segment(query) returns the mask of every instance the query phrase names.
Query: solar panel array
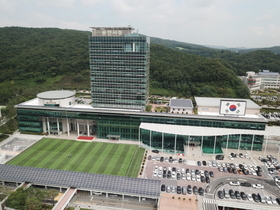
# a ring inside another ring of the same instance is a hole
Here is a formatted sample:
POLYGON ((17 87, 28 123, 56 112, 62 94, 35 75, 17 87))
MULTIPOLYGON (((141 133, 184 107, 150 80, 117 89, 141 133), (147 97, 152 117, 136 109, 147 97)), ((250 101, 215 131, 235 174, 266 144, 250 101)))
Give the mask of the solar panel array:
POLYGON ((147 197, 156 198, 160 196, 160 191, 161 181, 157 180, 146 179, 126 177, 110 175, 97 174, 82 172, 78 172, 58 170, 41 168, 27 167, 23 166, 5 165, 0 164, 0 181, 25 182, 29 182, 38 185, 44 185, 64 187, 76 187, 77 189, 90 190, 101 192, 115 193, 120 194, 147 197))

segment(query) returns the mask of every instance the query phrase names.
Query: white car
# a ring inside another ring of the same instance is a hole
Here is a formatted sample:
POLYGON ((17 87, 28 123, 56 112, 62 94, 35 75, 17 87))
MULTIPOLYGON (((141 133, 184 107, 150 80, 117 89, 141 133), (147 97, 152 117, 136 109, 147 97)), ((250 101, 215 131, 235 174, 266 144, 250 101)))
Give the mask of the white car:
POLYGON ((227 157, 231 160, 233 160, 235 159, 231 156, 229 156, 227 157))
POLYGON ((189 173, 185 174, 187 175, 186 178, 189 182, 191 179, 191 175, 189 173))
POLYGON ((267 204, 271 205, 272 203, 272 201, 270 197, 265 197, 265 200, 267 204))
POLYGON ((247 194, 247 197, 249 201, 253 201, 253 198, 251 194, 247 194))
POLYGON ((185 169, 183 167, 181 170, 181 173, 185 174, 183 173, 185 173, 185 169))
POLYGON ((222 163, 222 167, 226 167, 226 164, 224 163, 222 163))
POLYGON ((232 186, 239 186, 240 184, 240 182, 236 181, 232 181, 228 183, 232 186))
POLYGON ((156 171, 155 170, 153 176, 156 177, 158 176, 156 175, 158 175, 156 171))
POLYGON ((252 187, 258 189, 263 189, 265 187, 263 185, 259 184, 253 184, 252 187))
POLYGON ((256 176, 257 174, 254 170, 250 171, 252 172, 252 175, 256 176))
POLYGON ((249 155, 247 154, 245 154, 245 158, 249 159, 249 155))
POLYGON ((182 180, 186 180, 186 174, 182 174, 182 178, 181 176, 182 180))

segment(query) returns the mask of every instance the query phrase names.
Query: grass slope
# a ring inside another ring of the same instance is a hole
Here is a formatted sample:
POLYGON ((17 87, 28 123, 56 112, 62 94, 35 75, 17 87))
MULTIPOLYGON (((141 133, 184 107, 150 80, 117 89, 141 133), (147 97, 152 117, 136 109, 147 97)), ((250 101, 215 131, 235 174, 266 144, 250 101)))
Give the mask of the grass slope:
POLYGON ((137 177, 138 171, 143 158, 144 150, 136 145, 115 144, 96 142, 84 142, 68 140, 44 138, 11 160, 6 164, 15 165, 28 166, 33 167, 55 169, 103 174, 124 176, 137 177))

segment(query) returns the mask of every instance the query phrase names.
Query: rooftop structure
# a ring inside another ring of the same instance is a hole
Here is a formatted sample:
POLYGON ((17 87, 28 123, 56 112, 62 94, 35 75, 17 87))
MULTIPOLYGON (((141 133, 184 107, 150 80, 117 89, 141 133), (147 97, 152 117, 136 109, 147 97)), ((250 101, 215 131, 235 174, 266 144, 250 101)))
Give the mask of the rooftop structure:
POLYGON ((191 100, 189 99, 170 99, 170 103, 169 104, 170 108, 170 112, 172 113, 189 114, 193 114, 193 105, 191 100))

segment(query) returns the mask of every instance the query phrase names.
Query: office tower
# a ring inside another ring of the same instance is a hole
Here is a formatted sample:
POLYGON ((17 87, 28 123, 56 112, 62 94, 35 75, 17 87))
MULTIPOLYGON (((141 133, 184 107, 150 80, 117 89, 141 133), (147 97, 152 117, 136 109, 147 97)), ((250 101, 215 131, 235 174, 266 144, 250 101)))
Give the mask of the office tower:
POLYGON ((149 67, 150 45, 149 37, 137 33, 133 33, 134 28, 130 27, 92 27, 92 36, 89 37, 90 72, 91 82, 92 102, 92 106, 98 108, 105 108, 139 110, 144 110, 149 96, 149 67))

